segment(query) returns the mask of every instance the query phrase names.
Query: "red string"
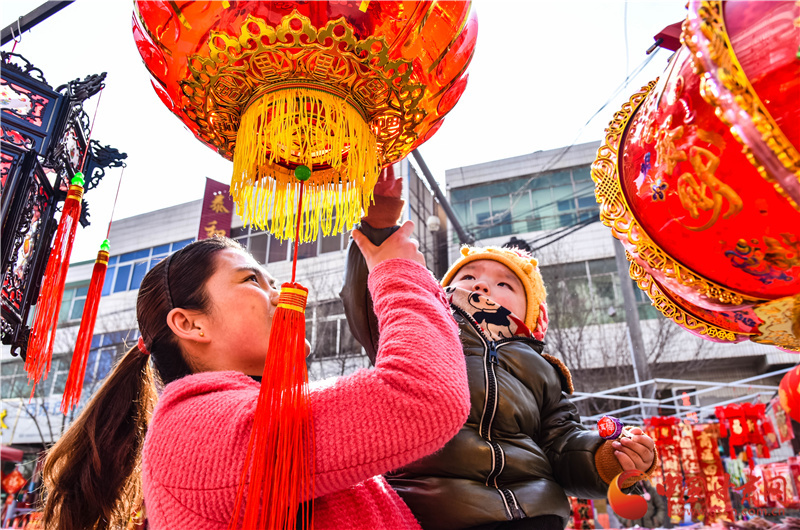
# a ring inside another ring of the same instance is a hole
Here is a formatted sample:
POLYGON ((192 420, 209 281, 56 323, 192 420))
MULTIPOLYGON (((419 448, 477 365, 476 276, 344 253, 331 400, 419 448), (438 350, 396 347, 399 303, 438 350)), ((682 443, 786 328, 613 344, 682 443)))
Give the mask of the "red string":
POLYGON ((300 185, 300 189, 297 212, 296 232, 295 236, 294 247, 294 252, 292 268, 292 276, 291 283, 295 283, 295 277, 297 260, 299 241, 299 234, 301 218, 302 208, 302 202, 304 186, 304 181, 301 181, 300 185))
POLYGON ((102 95, 103 89, 101 89, 99 93, 98 98, 97 105, 95 109, 94 114, 90 128, 89 135, 87 141, 87 145, 80 163, 79 168, 82 171, 84 168, 84 162, 90 148, 90 144, 93 128, 95 124, 98 109, 99 109, 100 100, 102 95))
POLYGON ((126 166, 126 164, 123 164, 123 168, 120 176, 116 193, 114 202, 112 206, 112 210, 108 225, 106 239, 109 239, 111 225, 115 208, 117 201, 122 180, 126 166))

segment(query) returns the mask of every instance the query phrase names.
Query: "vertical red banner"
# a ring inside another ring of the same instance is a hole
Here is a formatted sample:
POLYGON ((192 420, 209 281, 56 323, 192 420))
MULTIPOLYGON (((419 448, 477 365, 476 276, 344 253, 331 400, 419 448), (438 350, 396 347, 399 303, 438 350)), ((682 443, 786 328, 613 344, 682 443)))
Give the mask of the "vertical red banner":
POLYGON ((231 224, 234 206, 230 193, 229 185, 207 178, 204 196, 202 204, 200 223, 198 235, 198 240, 216 236, 221 236, 230 237, 231 224))
POLYGON ((729 491, 730 481, 725 471, 720 455, 718 447, 719 430, 717 425, 696 425, 692 428, 697 449, 698 463, 705 481, 707 495, 706 500, 706 525, 710 525, 720 520, 736 521, 732 506, 729 491))
POLYGON ((685 507, 683 477, 681 468, 679 438, 678 419, 674 417, 653 417, 646 420, 646 424, 653 434, 659 454, 663 472, 662 479, 662 484, 656 486, 658 492, 666 497, 668 502, 668 513, 673 524, 678 524, 683 521, 685 507))

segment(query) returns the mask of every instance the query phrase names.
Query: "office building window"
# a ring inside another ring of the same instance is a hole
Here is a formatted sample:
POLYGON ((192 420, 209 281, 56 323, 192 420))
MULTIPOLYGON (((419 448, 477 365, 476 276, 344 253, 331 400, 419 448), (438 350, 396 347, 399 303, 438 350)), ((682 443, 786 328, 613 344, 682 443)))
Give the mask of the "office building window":
POLYGON ((58 321, 58 324, 75 323, 80 321, 82 316, 84 306, 88 291, 88 284, 70 287, 64 290, 58 321))
MULTIPOLYGON (((231 237, 241 243, 254 257, 260 264, 275 263, 291 259, 294 246, 292 240, 280 240, 268 232, 255 227, 241 227, 231 229, 231 237)), ((338 252, 346 249, 349 236, 349 233, 324 236, 320 230, 317 240, 300 244, 298 250, 298 259, 314 257, 327 253, 338 252)))
POLYGON ((453 207, 463 224, 479 238, 496 237, 519 233, 555 229, 572 225, 592 218, 600 211, 594 196, 594 186, 590 176, 590 166, 583 166, 536 176, 528 176, 451 190, 450 194, 453 207))
POLYGON ((169 254, 177 251, 194 241, 193 238, 149 248, 110 257, 108 267, 103 286, 102 297, 115 293, 133 290, 138 290, 146 273, 169 254))
MULTIPOLYGON (((138 338, 138 330, 133 329, 122 331, 97 334, 93 336, 84 379, 84 396, 87 398, 110 372, 116 360, 134 344, 138 338)), ((0 395, 2 399, 18 398, 29 399, 32 390, 22 360, 4 360, 0 366, 0 395)), ((47 378, 40 381, 36 388, 35 396, 45 397, 63 394, 70 367, 72 352, 67 353, 56 353, 53 358, 50 371, 47 378)))

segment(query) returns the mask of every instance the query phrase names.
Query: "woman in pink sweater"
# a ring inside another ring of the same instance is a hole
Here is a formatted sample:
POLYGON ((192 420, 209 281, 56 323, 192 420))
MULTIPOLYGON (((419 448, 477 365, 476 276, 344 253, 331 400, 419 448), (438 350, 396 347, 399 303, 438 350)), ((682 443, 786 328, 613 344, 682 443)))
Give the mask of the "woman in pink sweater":
MULTIPOLYGON (((75 423, 50 452, 44 472, 48 496, 45 511, 46 527, 64 530, 114 528, 126 522, 144 498, 150 529, 225 529, 229 526, 259 390, 258 381, 266 356, 282 354, 266 351, 278 291, 271 276, 235 242, 225 239, 205 239, 184 248, 154 267, 142 282, 137 301, 137 317, 142 340, 125 355, 75 423), (149 359, 163 390, 150 417, 156 394, 149 359)), ((381 341, 375 368, 310 386, 316 452, 313 512, 315 528, 391 529, 420 528, 412 514, 380 475, 441 448, 461 427, 470 409, 465 367, 458 336, 443 294, 409 236, 414 226, 409 222, 381 246, 375 248, 356 230, 353 235, 368 261, 370 287, 381 329, 381 341)))

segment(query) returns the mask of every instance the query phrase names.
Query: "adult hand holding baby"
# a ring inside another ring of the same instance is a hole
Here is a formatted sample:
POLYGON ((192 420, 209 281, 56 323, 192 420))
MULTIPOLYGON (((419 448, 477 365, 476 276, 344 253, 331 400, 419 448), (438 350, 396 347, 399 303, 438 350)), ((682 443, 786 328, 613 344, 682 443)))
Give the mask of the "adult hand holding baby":
POLYGON ((402 226, 379 246, 372 244, 366 236, 357 229, 352 230, 352 236, 361 251, 370 272, 382 261, 397 258, 412 260, 425 266, 425 259, 418 249, 418 242, 410 237, 414 229, 414 222, 406 221, 402 226))

